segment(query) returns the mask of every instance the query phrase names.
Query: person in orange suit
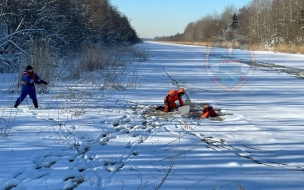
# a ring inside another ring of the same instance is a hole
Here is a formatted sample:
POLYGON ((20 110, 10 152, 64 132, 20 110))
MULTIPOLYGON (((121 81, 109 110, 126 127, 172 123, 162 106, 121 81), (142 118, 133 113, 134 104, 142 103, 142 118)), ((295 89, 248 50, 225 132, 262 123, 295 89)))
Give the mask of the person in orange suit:
POLYGON ((164 99, 164 110, 162 111, 167 112, 169 112, 174 111, 177 107, 176 103, 175 103, 178 99, 180 106, 184 106, 184 103, 182 99, 182 95, 186 94, 185 93, 185 92, 184 88, 180 88, 179 90, 170 90, 166 97, 164 99))
POLYGON ((214 111, 213 107, 209 107, 208 105, 204 105, 204 108, 203 112, 200 116, 200 118, 204 118, 213 117, 217 116, 216 112, 214 111))

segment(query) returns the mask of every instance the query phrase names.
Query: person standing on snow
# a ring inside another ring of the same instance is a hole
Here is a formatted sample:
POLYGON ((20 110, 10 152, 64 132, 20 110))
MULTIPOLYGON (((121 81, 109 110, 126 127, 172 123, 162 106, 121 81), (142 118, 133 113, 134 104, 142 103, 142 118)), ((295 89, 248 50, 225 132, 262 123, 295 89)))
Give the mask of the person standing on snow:
POLYGON ((177 108, 177 106, 175 102, 178 100, 180 105, 180 106, 184 106, 183 100, 182 99, 182 95, 186 94, 185 93, 184 89, 182 88, 178 89, 180 90, 170 90, 168 94, 164 99, 164 110, 162 111, 166 112, 170 112, 177 108))
POLYGON ((213 117, 217 116, 216 112, 214 111, 213 107, 209 107, 208 105, 204 105, 204 108, 203 112, 200 116, 200 118, 204 118, 213 117))
POLYGON ((32 100, 35 107, 36 108, 38 108, 38 103, 36 95, 35 83, 38 84, 42 84, 40 83, 47 85, 48 83, 40 78, 33 70, 33 67, 30 65, 29 64, 26 68, 26 70, 22 72, 21 77, 21 81, 22 86, 21 90, 21 94, 14 104, 14 108, 17 108, 28 94, 32 100))

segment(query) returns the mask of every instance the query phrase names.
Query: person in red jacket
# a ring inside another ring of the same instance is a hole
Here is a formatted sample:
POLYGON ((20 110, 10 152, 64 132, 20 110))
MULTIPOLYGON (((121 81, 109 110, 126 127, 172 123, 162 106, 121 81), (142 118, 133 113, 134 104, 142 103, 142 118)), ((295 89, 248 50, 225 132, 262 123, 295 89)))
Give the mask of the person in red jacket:
POLYGON ((168 94, 164 99, 164 109, 163 111, 165 112, 169 112, 174 111, 177 107, 176 103, 175 103, 178 99, 180 106, 184 106, 184 103, 182 99, 182 95, 186 94, 185 93, 184 89, 182 88, 178 89, 180 90, 170 90, 168 94))
POLYGON ((217 115, 213 108, 208 106, 209 105, 204 105, 204 109, 202 115, 201 113, 200 118, 204 118, 213 117, 217 116, 217 115))
POLYGON ((40 78, 34 71, 32 66, 30 65, 29 64, 26 68, 26 70, 21 73, 21 83, 22 85, 20 97, 15 101, 14 108, 17 108, 22 101, 29 95, 29 96, 32 100, 35 108, 38 108, 38 103, 37 99, 36 94, 35 84, 43 84, 47 85, 49 83, 41 79, 40 78))

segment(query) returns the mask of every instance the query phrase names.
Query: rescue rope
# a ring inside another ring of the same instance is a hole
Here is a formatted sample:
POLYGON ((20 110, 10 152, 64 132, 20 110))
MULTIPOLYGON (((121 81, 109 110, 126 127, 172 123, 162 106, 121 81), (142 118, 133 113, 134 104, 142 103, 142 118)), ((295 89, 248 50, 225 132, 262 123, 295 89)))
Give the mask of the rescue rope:
MULTIPOLYGON (((165 67, 162 67, 167 76, 170 78, 174 85, 175 84, 178 88, 182 88, 180 84, 179 86, 179 83, 173 78, 168 74, 164 68, 165 67)), ((186 91, 184 94, 190 102, 192 102, 188 95, 187 96, 186 91)))

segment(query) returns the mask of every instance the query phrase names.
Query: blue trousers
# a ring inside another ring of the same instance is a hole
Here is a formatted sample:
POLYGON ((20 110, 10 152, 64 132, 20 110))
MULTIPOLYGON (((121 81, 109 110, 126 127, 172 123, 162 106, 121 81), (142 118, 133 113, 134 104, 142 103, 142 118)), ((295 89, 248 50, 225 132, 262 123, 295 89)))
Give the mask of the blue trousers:
POLYGON ((24 100, 27 95, 30 95, 28 96, 32 99, 33 103, 37 103, 37 99, 36 94, 35 86, 26 85, 22 85, 21 94, 17 100, 16 99, 16 104, 18 105, 24 100))

